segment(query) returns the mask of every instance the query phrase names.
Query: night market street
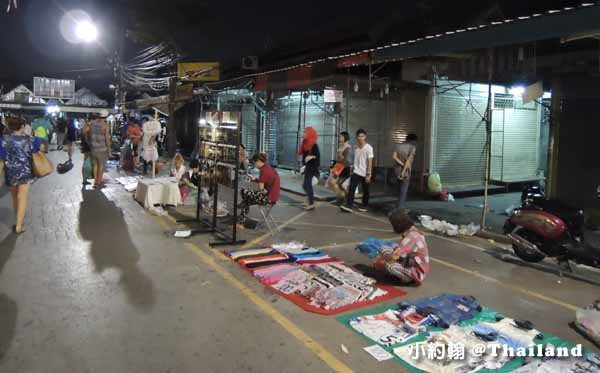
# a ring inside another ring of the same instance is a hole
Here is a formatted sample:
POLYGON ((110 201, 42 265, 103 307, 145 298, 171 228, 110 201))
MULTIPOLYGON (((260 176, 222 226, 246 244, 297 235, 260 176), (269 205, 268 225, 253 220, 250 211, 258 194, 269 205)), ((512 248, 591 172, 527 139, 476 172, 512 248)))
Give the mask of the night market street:
POLYGON ((577 0, 376 0, 306 0, 297 4, 278 0, 231 2, 211 0, 0 0, 0 373, 593 373, 600 373, 600 125, 600 1, 577 0))
MULTIPOLYGON (((10 198, 5 192, 0 199, 0 372, 306 372, 350 371, 361 372, 396 372, 403 369, 394 360, 380 363, 361 350, 370 344, 330 317, 309 313, 268 290, 217 250, 208 247, 211 236, 202 235, 180 240, 166 236, 176 226, 171 218, 150 216, 119 184, 111 183, 100 192, 82 190, 78 170, 82 158, 76 154, 74 171, 64 175, 54 174, 36 183, 32 189, 27 232, 18 237, 9 233, 12 216, 10 198)), ((421 288, 405 287, 410 299, 448 292, 473 295, 483 304, 513 317, 530 320, 541 330, 590 348, 589 344, 567 325, 574 319, 575 307, 582 306, 598 291, 596 286, 527 267, 500 261, 486 251, 492 247, 487 240, 471 239, 467 242, 430 235, 428 239, 432 263, 430 276, 421 288)), ((275 214, 276 220, 290 222, 277 237, 277 241, 300 240, 325 250, 352 265, 369 263, 354 250, 355 244, 369 236, 395 238, 383 216, 363 215, 342 215, 337 209, 322 203, 316 212, 301 212, 298 197, 285 194, 275 214)), ((272 242, 263 232, 243 236, 258 246, 272 242)), ((65 156, 61 152, 50 152, 50 158, 56 162, 65 156)))

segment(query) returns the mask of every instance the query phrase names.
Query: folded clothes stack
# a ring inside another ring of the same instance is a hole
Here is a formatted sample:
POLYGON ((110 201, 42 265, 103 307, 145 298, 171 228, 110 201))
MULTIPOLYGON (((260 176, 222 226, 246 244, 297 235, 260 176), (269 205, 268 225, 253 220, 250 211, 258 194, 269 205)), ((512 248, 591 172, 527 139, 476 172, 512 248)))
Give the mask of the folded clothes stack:
POLYGON ((344 265, 342 261, 314 248, 306 248, 297 243, 278 245, 268 248, 233 251, 225 252, 229 257, 252 272, 262 283, 286 295, 302 296, 309 305, 326 310, 332 310, 360 302, 369 301, 387 294, 387 292, 375 286, 375 281, 359 273, 344 265))

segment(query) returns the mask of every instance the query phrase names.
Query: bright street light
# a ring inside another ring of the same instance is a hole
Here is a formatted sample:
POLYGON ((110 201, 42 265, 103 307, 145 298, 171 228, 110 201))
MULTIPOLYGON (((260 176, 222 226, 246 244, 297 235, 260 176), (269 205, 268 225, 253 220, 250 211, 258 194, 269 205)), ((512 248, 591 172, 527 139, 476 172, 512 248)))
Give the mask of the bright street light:
POLYGON ((92 42, 96 40, 98 36, 98 30, 96 26, 92 22, 88 21, 81 21, 76 24, 75 30, 75 34, 79 40, 83 42, 88 43, 92 42))

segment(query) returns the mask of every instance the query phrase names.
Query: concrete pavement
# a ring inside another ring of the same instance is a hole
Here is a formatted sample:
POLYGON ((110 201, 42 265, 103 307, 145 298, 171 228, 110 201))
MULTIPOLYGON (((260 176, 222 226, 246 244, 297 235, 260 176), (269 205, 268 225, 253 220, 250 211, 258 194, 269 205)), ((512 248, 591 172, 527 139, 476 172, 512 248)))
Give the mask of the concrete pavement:
MULTIPOLYGON (((394 361, 378 363, 361 349, 369 344, 341 325, 333 318, 308 313, 267 290, 240 268, 206 245, 214 238, 205 234, 184 240, 173 239, 165 233, 178 227, 171 218, 149 216, 119 185, 111 184, 101 192, 87 191, 81 188, 78 170, 81 160, 77 154, 75 169, 65 175, 54 174, 37 182, 32 189, 27 232, 18 238, 9 233, 13 218, 9 195, 0 191, 0 372, 302 372, 354 371, 359 372, 396 372, 404 369, 394 361), (341 351, 341 343, 349 349, 349 355, 341 351)), ((433 260, 430 275, 422 287, 405 289, 409 298, 451 292, 473 295, 486 305, 513 317, 532 320, 539 329, 591 348, 589 344, 567 326, 574 317, 574 308, 591 302, 599 294, 597 286, 497 259, 497 249, 486 241, 472 239, 465 242, 430 236, 428 240, 433 260)), ((300 198, 286 194, 273 216, 285 226, 274 238, 261 231, 246 230, 241 235, 255 245, 294 240, 303 241, 326 250, 352 264, 368 270, 366 260, 354 250, 355 243, 369 237, 394 238, 384 217, 371 214, 341 214, 333 205, 321 204, 315 212, 305 213, 298 208, 300 198)), ((65 154, 54 152, 50 155, 55 162, 65 154)), ((188 206, 179 212, 192 212, 188 206)))

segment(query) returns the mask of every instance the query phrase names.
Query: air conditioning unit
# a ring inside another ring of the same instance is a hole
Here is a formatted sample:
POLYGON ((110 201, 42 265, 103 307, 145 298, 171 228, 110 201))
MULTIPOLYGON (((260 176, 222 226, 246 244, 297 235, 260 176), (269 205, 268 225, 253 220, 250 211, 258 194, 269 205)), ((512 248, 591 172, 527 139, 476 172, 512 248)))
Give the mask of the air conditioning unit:
POLYGON ((247 70, 258 70, 258 57, 256 56, 247 56, 242 58, 242 69, 247 70))

